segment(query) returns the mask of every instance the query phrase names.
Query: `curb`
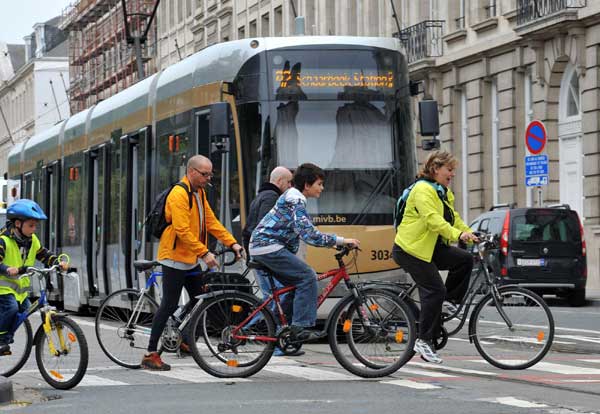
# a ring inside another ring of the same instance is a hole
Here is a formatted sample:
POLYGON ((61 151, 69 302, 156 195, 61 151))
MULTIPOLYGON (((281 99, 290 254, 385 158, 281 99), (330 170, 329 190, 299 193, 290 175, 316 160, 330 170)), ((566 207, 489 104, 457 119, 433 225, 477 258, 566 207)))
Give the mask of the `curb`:
POLYGON ((11 381, 6 378, 2 376, 0 376, 0 403, 6 403, 11 401, 14 399, 13 386, 11 381))

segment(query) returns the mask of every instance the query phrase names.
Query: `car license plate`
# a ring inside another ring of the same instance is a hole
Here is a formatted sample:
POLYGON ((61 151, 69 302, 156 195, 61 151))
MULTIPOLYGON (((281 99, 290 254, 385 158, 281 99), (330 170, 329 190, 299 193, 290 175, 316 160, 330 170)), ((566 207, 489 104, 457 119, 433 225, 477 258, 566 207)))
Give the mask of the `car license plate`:
POLYGON ((517 258, 517 266, 545 266, 545 259, 542 258, 538 259, 527 259, 517 258))

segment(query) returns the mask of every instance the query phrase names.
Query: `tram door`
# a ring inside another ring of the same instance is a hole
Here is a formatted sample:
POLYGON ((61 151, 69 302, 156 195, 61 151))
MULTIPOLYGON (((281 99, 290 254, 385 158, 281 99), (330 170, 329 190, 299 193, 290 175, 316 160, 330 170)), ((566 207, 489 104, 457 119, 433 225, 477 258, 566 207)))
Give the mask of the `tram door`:
POLYGON ((145 199, 149 191, 149 163, 145 162, 149 159, 146 149, 150 147, 151 134, 150 127, 146 127, 135 133, 121 137, 122 165, 121 171, 124 176, 121 183, 121 199, 124 204, 122 209, 121 244, 124 259, 126 288, 139 288, 138 276, 133 266, 135 260, 144 258, 143 224, 148 204, 145 199))
MULTIPOLYGON (((47 247, 50 251, 58 252, 61 224, 61 217, 59 204, 61 199, 60 194, 61 194, 60 165, 57 161, 53 163, 42 167, 42 185, 41 187, 43 192, 41 205, 48 218, 48 220, 42 222, 43 229, 41 242, 43 246, 47 247)), ((62 277, 58 277, 55 273, 51 275, 51 283, 56 289, 49 293, 49 300, 63 300, 63 294, 64 290, 62 277)))
POLYGON ((107 260, 105 231, 108 220, 107 202, 109 197, 108 192, 107 167, 108 163, 107 147, 104 145, 86 152, 87 190, 87 196, 85 214, 86 214, 85 249, 88 282, 91 302, 95 305, 93 302, 102 300, 110 291, 107 267, 107 260))

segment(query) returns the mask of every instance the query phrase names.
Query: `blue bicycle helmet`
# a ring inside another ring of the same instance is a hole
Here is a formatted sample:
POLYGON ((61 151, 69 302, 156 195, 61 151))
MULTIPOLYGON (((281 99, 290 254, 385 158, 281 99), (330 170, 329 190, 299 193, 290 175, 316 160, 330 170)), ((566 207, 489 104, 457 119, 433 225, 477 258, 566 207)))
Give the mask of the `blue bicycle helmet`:
POLYGON ((23 221, 29 219, 44 220, 48 219, 41 207, 35 202, 31 200, 27 199, 19 199, 10 205, 7 210, 7 219, 12 221, 13 220, 21 220, 23 221))

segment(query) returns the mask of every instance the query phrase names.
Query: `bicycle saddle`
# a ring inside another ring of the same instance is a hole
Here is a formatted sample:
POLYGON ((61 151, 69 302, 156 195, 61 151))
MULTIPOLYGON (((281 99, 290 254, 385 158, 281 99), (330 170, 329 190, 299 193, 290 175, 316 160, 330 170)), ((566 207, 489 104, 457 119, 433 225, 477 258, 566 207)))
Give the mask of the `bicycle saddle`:
POLYGON ((156 261, 142 260, 137 260, 132 263, 137 271, 142 271, 150 269, 160 264, 156 261))

